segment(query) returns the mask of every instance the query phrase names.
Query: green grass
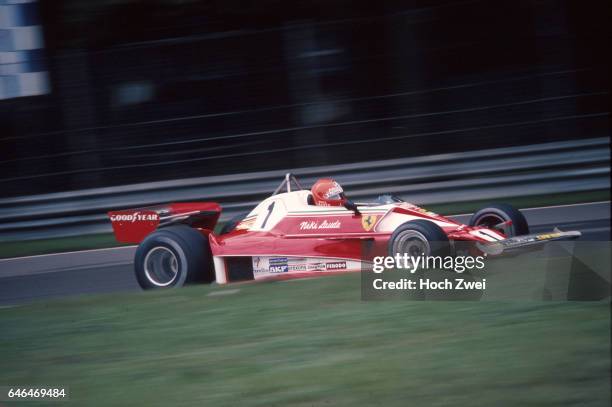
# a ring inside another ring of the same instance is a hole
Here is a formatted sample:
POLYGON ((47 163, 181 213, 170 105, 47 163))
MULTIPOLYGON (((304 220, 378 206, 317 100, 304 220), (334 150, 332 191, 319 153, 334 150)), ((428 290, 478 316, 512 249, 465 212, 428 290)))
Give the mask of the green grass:
POLYGON ((353 274, 316 279, 223 287, 199 286, 169 291, 85 297, 0 309, 0 384, 69 385, 72 399, 66 405, 85 406, 177 406, 406 406, 506 406, 610 405, 610 311, 608 302, 496 302, 360 301, 360 275, 353 274))
MULTIPOLYGON (((0 258, 6 258, 42 254, 123 246, 116 242, 112 234, 94 234, 81 236, 60 238, 7 242, 0 242, 0 258)), ((558 194, 524 197, 509 198, 500 200, 520 208, 588 202, 606 201, 610 199, 610 192, 606 191, 594 191, 579 193, 558 194)), ((490 201, 474 201, 445 204, 426 205, 427 208, 441 214, 448 215, 473 212, 490 201)), ((222 224, 217 227, 218 231, 222 224)))

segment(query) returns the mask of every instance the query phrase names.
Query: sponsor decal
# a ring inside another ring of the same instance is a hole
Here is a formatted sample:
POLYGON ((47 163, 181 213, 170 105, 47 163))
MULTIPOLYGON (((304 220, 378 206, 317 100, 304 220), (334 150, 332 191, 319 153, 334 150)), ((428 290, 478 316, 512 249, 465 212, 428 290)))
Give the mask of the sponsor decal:
POLYGON ((303 263, 299 263, 297 264, 291 264, 288 266, 288 270, 291 271, 298 271, 296 272, 307 271, 308 269, 307 264, 303 263))
POLYGON ((267 272, 267 271, 264 267, 265 262, 263 258, 262 257, 254 256, 252 259, 253 272, 256 273, 260 273, 267 272))
POLYGON ((333 221, 322 220, 322 222, 316 221, 304 221, 300 223, 299 230, 310 230, 333 229, 340 229, 341 225, 341 221, 337 219, 333 221))
POLYGON ((347 269, 346 262, 344 261, 338 261, 336 262, 329 262, 325 264, 325 267, 326 271, 343 270, 347 269))
POLYGON ((326 270, 326 266, 325 263, 319 262, 318 263, 314 263, 308 264, 308 270, 311 271, 324 271, 326 270))
POLYGON ((269 268, 269 272, 272 273, 284 273, 288 272, 288 265, 286 264, 284 265, 270 265, 269 268))
POLYGON ((140 243, 147 235, 155 230, 160 222, 160 215, 154 211, 146 210, 127 210, 108 213, 116 239, 120 242, 125 243, 140 243))
POLYGON ((349 262, 344 260, 328 261, 324 259, 312 258, 301 258, 288 256, 284 257, 252 256, 253 273, 278 274, 292 272, 327 272, 349 270, 349 262))
POLYGON ((327 199, 338 199, 340 195, 340 194, 344 193, 342 188, 338 183, 334 181, 332 185, 323 196, 327 199))
POLYGON ((366 215, 362 217, 361 222, 362 226, 365 231, 370 231, 373 227, 375 224, 377 219, 377 215, 366 215))
POLYGON ((269 261, 269 266, 268 271, 271 273, 283 273, 288 272, 289 269, 288 264, 288 260, 285 256, 281 258, 270 258, 269 261))
POLYGON ((308 269, 308 259, 306 258, 289 258, 289 271, 295 271, 300 272, 307 271, 308 269))
POLYGON ((541 234, 536 236, 536 239, 539 240, 543 240, 556 238, 562 235, 560 234, 562 233, 550 233, 546 234, 541 234))
POLYGON ((133 223, 139 221, 159 221, 159 215, 154 212, 143 212, 138 211, 130 213, 115 213, 110 216, 110 220, 113 222, 126 222, 133 223))

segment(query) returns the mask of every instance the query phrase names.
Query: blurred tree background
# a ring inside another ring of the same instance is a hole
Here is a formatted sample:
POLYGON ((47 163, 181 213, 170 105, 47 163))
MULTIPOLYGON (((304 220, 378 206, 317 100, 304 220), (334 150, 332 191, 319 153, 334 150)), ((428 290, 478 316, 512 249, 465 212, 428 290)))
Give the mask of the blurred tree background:
POLYGON ((39 54, 50 78, 48 94, 0 99, 0 188, 3 196, 30 194, 180 178, 394 158, 580 138, 609 136, 609 2, 559 0, 471 1, 430 0, 400 1, 163 0, 147 1, 113 0, 46 0, 34 2, 42 30, 45 51, 39 54))

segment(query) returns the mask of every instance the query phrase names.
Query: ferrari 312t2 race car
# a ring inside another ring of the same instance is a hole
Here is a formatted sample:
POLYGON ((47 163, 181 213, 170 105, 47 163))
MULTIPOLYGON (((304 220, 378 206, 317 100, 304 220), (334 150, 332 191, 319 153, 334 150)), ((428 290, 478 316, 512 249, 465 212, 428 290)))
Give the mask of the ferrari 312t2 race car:
POLYGON ((288 173, 278 189, 247 214, 227 222, 218 234, 214 232, 222 208, 215 202, 189 203, 174 203, 160 206, 108 212, 118 242, 139 243, 135 256, 135 271, 138 282, 144 289, 181 286, 190 282, 216 282, 220 284, 259 279, 302 277, 325 273, 360 271, 363 262, 371 262, 374 256, 419 255, 455 255, 476 254, 497 255, 525 248, 537 247, 548 241, 578 238, 581 232, 564 232, 557 230, 543 234, 529 234, 528 224, 522 213, 507 204, 492 205, 475 212, 466 226, 390 195, 385 195, 370 203, 347 203, 343 207, 315 206, 310 191, 302 189, 295 177, 288 173))

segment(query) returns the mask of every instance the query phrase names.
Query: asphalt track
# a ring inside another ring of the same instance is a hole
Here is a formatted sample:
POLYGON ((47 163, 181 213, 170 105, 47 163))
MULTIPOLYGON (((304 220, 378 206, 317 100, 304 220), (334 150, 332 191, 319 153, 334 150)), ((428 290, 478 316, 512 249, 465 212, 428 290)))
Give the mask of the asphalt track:
MULTIPOLYGON (((132 261, 135 246, 118 248, 93 250, 7 259, 0 260, 0 306, 7 306, 27 302, 67 296, 101 293, 136 291, 140 290, 133 274, 132 261)), ((610 241, 610 202, 593 203, 524 209, 523 211, 533 232, 550 231, 556 226, 563 230, 580 230, 583 234, 581 241, 610 241)), ((469 215, 460 215, 453 217, 462 222, 467 222, 469 215)))

